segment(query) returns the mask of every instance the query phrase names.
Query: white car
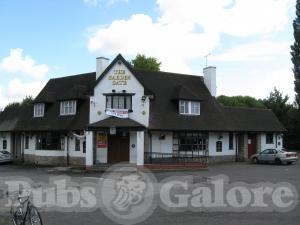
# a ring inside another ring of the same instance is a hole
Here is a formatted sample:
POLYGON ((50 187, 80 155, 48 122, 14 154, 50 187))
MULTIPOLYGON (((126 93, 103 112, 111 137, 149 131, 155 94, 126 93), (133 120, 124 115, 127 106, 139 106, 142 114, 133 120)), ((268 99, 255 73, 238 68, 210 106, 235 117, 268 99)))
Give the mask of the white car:
POLYGON ((0 151, 0 163, 3 163, 12 162, 12 156, 10 152, 6 151, 0 151))
POLYGON ((252 155, 251 158, 252 163, 269 162, 273 162, 277 164, 285 163, 288 164, 292 164, 292 163, 297 161, 298 160, 298 156, 296 152, 289 152, 281 150, 271 149, 267 149, 257 154, 252 155))

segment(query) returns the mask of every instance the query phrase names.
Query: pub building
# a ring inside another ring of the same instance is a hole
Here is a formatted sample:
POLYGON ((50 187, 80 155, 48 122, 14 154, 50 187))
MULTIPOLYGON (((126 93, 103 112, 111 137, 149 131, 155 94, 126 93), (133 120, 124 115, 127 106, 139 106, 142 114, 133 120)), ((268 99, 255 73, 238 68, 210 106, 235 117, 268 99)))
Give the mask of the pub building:
POLYGON ((0 150, 6 150, 11 152, 15 161, 23 161, 31 163, 53 165, 83 165, 89 168, 98 165, 108 165, 122 162, 142 167, 147 166, 180 165, 184 167, 192 165, 205 165, 209 162, 247 160, 253 154, 267 148, 281 149, 283 144, 282 134, 285 130, 272 111, 267 109, 225 107, 219 104, 216 99, 216 67, 204 67, 202 76, 135 69, 119 54, 113 61, 103 57, 96 58, 96 72, 51 79, 34 100, 33 104, 16 107, 9 107, 0 114, 0 150))

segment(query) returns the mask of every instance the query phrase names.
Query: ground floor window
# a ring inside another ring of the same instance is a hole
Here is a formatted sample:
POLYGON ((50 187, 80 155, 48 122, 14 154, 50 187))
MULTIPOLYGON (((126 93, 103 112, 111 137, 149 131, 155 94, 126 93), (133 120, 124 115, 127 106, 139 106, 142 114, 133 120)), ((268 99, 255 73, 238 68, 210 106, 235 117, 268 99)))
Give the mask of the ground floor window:
POLYGON ((7 140, 3 140, 3 150, 6 150, 7 148, 7 140))
POLYGON ((64 150, 64 135, 58 132, 47 132, 43 133, 40 133, 36 135, 36 149, 39 150, 64 150))
POLYGON ((267 133, 266 136, 266 144, 273 144, 274 143, 274 139, 273 135, 274 137, 273 133, 267 133))
POLYGON ((83 153, 86 153, 86 141, 83 141, 83 153))
POLYGON ((80 140, 76 138, 75 141, 75 151, 80 151, 80 140))
POLYGON ((216 144, 216 152, 222 152, 222 141, 217 141, 216 144))
POLYGON ((29 149, 29 136, 25 136, 25 149, 29 149))
POLYGON ((233 135, 233 134, 231 131, 229 134, 229 150, 233 150, 234 149, 233 144, 233 138, 234 140, 233 135))
POLYGON ((206 133, 192 132, 174 132, 173 135, 173 151, 175 152, 188 151, 204 151, 208 150, 208 146, 207 148, 208 142, 208 134, 206 133))

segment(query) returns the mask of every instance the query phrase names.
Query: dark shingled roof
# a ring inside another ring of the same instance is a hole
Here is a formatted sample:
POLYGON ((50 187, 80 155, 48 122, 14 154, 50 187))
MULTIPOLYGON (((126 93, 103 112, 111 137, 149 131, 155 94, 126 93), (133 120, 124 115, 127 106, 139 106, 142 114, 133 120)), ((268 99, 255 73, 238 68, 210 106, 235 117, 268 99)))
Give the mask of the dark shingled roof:
POLYGON ((18 130, 27 119, 28 112, 31 112, 32 108, 32 105, 28 105, 27 104, 23 105, 18 105, 11 107, 7 107, 0 115, 0 131, 13 131, 18 130))
POLYGON ((245 131, 268 132, 285 132, 286 130, 271 109, 266 109, 249 108, 233 107, 223 107, 224 112, 228 120, 232 130, 237 131, 245 131))
POLYGON ((145 128, 145 126, 129 118, 124 118, 126 119, 113 117, 109 117, 105 119, 94 123, 89 125, 88 126, 89 129, 104 128, 116 127, 121 128, 145 128))
POLYGON ((79 130, 84 129, 89 122, 89 98, 87 94, 92 89, 96 79, 95 73, 86 73, 88 74, 83 74, 54 79, 50 80, 33 102, 42 102, 46 103, 44 117, 33 117, 33 104, 25 107, 15 108, 3 112, 0 116, 0 131, 56 131, 79 130), (60 116, 60 99, 77 99, 77 113, 73 116, 60 116), (49 93, 55 93, 55 95, 49 95, 49 93), (51 101, 49 101, 49 96, 51 96, 51 101))
POLYGON ((211 96, 203 81, 203 77, 183 74, 140 70, 136 70, 135 74, 142 83, 146 83, 149 89, 155 93, 155 100, 150 103, 150 115, 149 128, 155 130, 184 130, 207 131, 220 131, 228 129, 228 125, 221 108, 214 97, 211 96), (174 92, 182 85, 187 88, 189 93, 193 93, 192 99, 202 100, 201 105, 201 116, 194 116, 180 115, 178 111, 178 101, 174 101, 174 92))
POLYGON ((154 97, 150 102, 149 129, 156 130, 211 131, 264 131, 281 132, 286 131, 282 125, 271 110, 224 107, 220 106, 215 97, 212 97, 201 76, 154 71, 139 70, 135 69, 119 54, 96 81, 96 72, 53 79, 50 80, 34 101, 46 103, 45 114, 43 118, 33 118, 33 105, 25 106, 21 109, 16 109, 6 110, 0 114, 0 131, 8 131, 19 130, 17 131, 80 130, 89 126, 90 128, 115 126, 122 127, 142 127, 144 126, 130 119, 117 119, 111 117, 102 121, 89 125, 89 96, 98 82, 99 83, 115 62, 117 64, 119 60, 123 62, 137 79, 145 88, 145 95, 153 95, 154 97), (201 116, 194 116, 180 115, 178 111, 178 99, 196 100, 201 102, 201 116), (77 99, 77 114, 73 116, 60 116, 60 101, 77 99))

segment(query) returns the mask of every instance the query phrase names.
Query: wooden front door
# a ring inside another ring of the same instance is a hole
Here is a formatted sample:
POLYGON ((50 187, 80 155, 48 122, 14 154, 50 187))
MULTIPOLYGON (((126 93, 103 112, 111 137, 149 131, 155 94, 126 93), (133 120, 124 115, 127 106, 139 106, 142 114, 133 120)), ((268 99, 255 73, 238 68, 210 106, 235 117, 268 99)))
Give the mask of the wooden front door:
POLYGON ((112 164, 116 163, 125 162, 129 162, 129 133, 123 132, 117 132, 117 134, 115 135, 110 135, 108 138, 108 163, 112 164))
POLYGON ((254 154, 256 154, 257 150, 256 145, 257 147, 256 137, 257 136, 252 134, 250 135, 249 133, 248 138, 248 158, 249 158, 254 154))
POLYGON ((16 161, 21 161, 22 159, 21 142, 22 138, 21 140, 21 134, 15 133, 13 136, 13 148, 12 152, 13 160, 16 161))

